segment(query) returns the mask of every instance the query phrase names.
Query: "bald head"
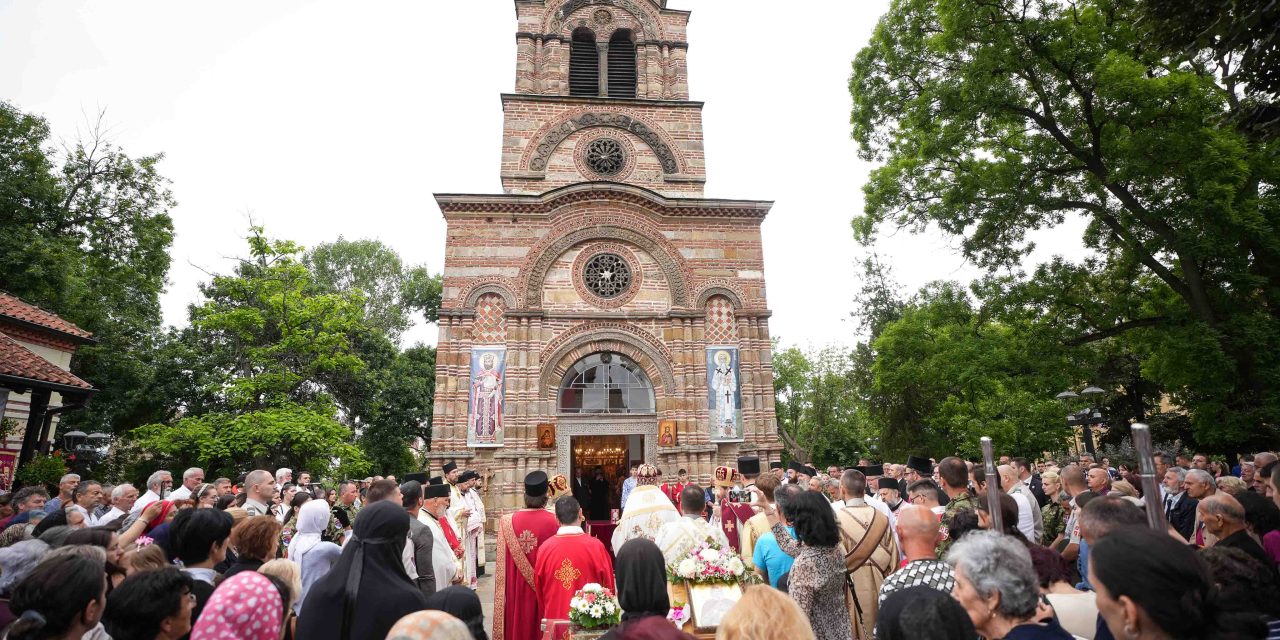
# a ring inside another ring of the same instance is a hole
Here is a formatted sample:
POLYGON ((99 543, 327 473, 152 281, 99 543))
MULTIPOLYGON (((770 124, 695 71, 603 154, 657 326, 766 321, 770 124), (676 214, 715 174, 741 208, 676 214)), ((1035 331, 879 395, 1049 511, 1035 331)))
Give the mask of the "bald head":
POLYGON ((1018 477, 1018 473, 1012 465, 1008 464, 1003 464, 998 466, 997 470, 1000 480, 1000 485, 1003 490, 1007 491, 1015 485, 1019 481, 1018 477))
POLYGON ((1063 486, 1070 495, 1074 496, 1085 491, 1087 487, 1084 473, 1078 465, 1071 464, 1061 470, 1060 476, 1063 486))
POLYGON ((1229 494, 1222 493, 1210 496, 1201 501, 1199 505, 1206 515, 1219 516, 1226 520, 1238 523, 1243 523, 1245 519, 1245 512, 1243 507, 1237 499, 1229 494))
POLYGON ((896 528, 904 555, 910 560, 936 557, 935 550, 939 537, 939 524, 937 516, 927 507, 920 505, 904 505, 897 513, 896 528))

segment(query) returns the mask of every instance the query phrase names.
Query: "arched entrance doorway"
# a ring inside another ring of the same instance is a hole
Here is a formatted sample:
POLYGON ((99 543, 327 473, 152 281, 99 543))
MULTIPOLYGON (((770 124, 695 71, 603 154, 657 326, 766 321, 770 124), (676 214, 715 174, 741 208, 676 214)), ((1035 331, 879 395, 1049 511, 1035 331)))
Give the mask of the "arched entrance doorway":
POLYGON ((558 467, 571 478, 580 472, 590 494, 584 505, 590 519, 608 519, 610 510, 620 508, 621 484, 628 477, 630 465, 654 459, 656 442, 656 401, 653 384, 641 366, 625 354, 611 351, 602 351, 587 355, 571 365, 562 378, 557 393, 558 428, 557 433, 558 467))

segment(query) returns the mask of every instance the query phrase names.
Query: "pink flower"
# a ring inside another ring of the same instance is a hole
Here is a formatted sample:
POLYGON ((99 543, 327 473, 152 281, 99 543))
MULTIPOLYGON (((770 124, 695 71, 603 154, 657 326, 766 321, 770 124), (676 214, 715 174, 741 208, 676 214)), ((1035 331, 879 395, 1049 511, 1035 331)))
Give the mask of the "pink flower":
POLYGON ((596 595, 593 593, 588 593, 585 598, 588 603, 594 603, 596 600, 596 595))

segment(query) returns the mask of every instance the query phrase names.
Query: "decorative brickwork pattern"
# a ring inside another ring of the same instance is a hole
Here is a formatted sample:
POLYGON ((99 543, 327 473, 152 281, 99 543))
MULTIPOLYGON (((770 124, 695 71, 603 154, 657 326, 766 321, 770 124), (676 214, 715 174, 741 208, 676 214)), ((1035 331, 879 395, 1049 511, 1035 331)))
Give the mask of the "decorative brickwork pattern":
POLYGON ((727 297, 716 295, 709 298, 706 310, 706 339, 709 344, 733 346, 737 344, 737 324, 733 305, 727 297))
POLYGON ((627 247, 614 243, 596 243, 588 246, 579 252, 573 263, 572 272, 572 279, 575 290, 581 298, 602 309, 615 309, 623 306, 635 298, 641 287, 643 280, 643 271, 638 260, 627 247), (588 285, 586 268, 590 261, 603 254, 618 256, 626 262, 629 269, 629 279, 628 286, 621 294, 608 298, 597 295, 588 285))
POLYGON ((481 295, 477 304, 472 329, 472 339, 475 343, 488 344, 500 344, 506 341, 506 323, 503 298, 499 295, 491 292, 481 295))

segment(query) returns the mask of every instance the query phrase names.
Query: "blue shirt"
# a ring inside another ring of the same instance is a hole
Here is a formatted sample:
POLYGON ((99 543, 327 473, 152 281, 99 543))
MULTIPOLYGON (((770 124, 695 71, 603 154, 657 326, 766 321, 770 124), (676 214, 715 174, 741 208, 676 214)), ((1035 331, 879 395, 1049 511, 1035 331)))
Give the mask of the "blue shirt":
POLYGON ((44 510, 46 514, 51 514, 57 511, 62 508, 62 503, 59 497, 55 497, 47 502, 44 510))
POLYGON ((1079 553, 1077 561, 1077 568, 1081 577, 1081 582, 1075 588, 1085 591, 1093 591, 1092 587, 1088 579, 1088 565, 1089 547, 1082 537, 1079 543, 1079 553))
POLYGON ((636 485, 636 477, 628 477, 624 482, 622 488, 620 504, 621 508, 625 509, 629 496, 636 485))
MULTIPOLYGON (((790 571, 795 559, 781 550, 773 533, 769 532, 761 536, 755 543, 752 560, 755 566, 762 567, 765 571, 772 587, 777 588, 779 579, 790 571)), ((794 537, 794 527, 786 527, 788 533, 794 537)))

